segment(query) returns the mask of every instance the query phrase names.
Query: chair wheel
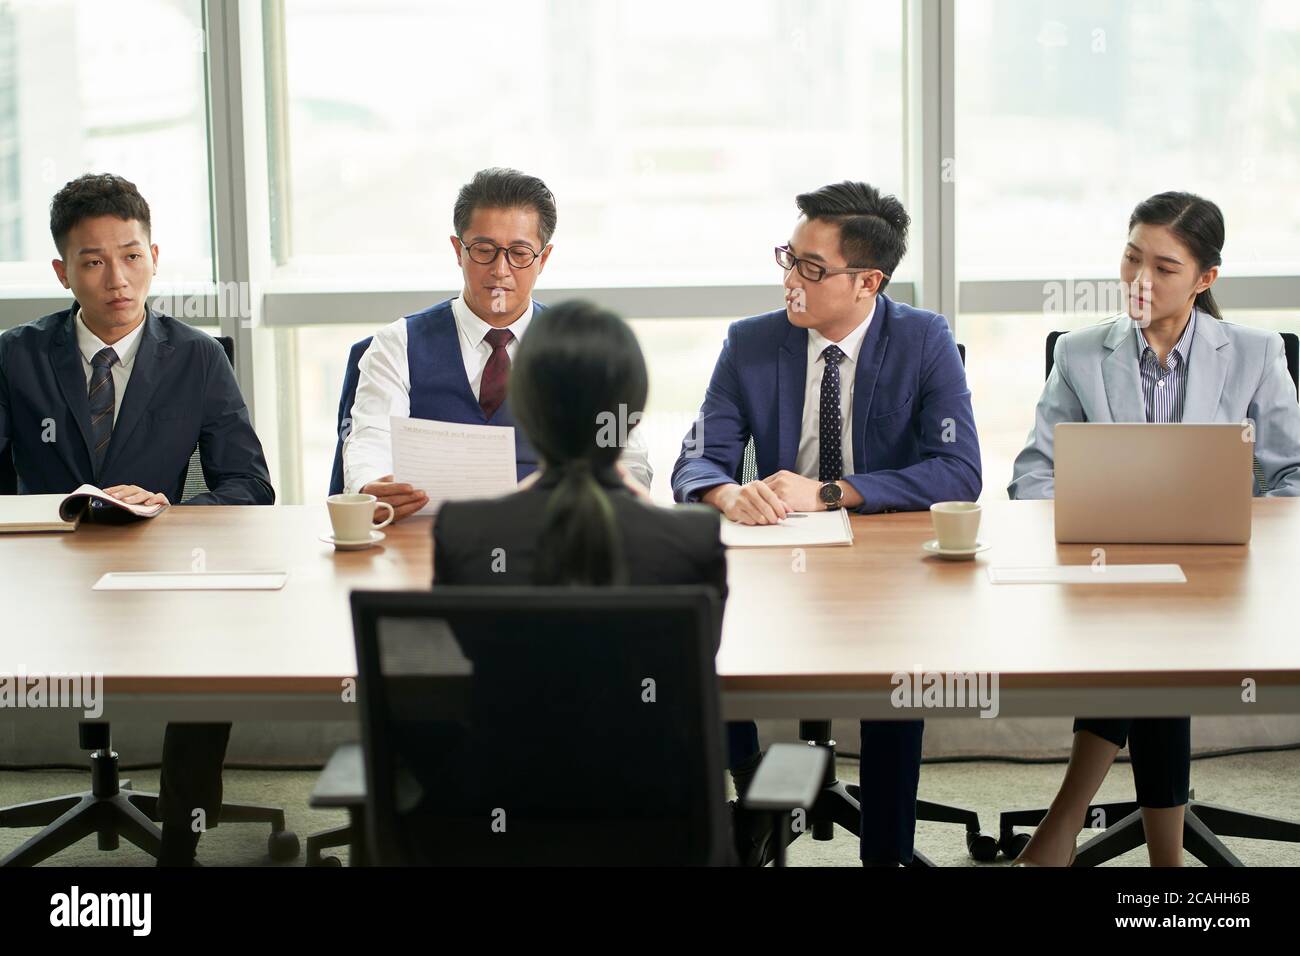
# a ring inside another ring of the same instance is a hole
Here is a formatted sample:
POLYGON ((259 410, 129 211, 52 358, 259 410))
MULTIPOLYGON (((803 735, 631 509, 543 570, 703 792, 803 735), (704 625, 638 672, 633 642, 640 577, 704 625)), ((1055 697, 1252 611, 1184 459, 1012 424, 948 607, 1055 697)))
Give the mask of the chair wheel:
POLYGON ((300 840, 294 832, 285 830, 271 833, 268 839, 268 852, 272 860, 278 862, 283 862, 297 858, 300 851, 300 840))
POLYGON ((1013 860, 1018 857, 1030 840, 1030 834, 1012 832, 1003 836, 997 845, 1005 858, 1013 860))
POLYGON ((313 860, 308 858, 306 865, 310 867, 317 867, 338 868, 343 866, 342 861, 337 856, 328 856, 322 857, 318 856, 313 860))
POLYGON ((966 842, 968 851, 971 857, 978 862, 986 863, 996 860, 999 848, 998 841, 990 834, 980 831, 967 831, 966 836, 966 842))

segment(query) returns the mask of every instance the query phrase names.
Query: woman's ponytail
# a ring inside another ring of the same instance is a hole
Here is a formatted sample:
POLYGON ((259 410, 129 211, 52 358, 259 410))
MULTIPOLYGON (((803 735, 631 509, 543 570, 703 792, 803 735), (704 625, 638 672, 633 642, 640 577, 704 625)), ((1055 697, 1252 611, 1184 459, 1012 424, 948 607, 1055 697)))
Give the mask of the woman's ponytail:
POLYGON ((605 423, 612 414, 618 422, 635 421, 644 409, 649 382, 643 355, 629 326, 618 315, 583 301, 569 301, 536 313, 518 349, 509 385, 512 412, 543 461, 548 477, 557 477, 547 503, 533 567, 533 583, 540 585, 614 585, 628 582, 627 560, 612 501, 606 487, 614 473, 622 446, 609 441, 605 423))

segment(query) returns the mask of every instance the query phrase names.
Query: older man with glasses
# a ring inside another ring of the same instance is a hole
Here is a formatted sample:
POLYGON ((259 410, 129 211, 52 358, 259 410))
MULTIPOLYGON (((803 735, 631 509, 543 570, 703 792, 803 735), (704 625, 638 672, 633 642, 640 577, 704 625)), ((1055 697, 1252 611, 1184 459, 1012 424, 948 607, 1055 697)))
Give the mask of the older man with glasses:
MULTIPOLYGON (((796 197, 800 214, 788 244, 776 248, 776 261, 785 273, 785 308, 736 322, 730 327, 692 434, 688 436, 671 478, 676 500, 708 503, 736 522, 761 525, 779 522, 788 513, 846 508, 864 514, 924 510, 940 500, 977 500, 982 486, 980 456, 969 391, 958 350, 944 317, 895 302, 882 292, 906 250, 909 217, 899 201, 862 182, 842 182, 796 197), (738 480, 745 446, 752 437, 759 478, 742 485, 738 480)), ((923 723, 916 721, 863 721, 862 725, 861 858, 866 865, 908 864, 912 858, 923 723)), ((757 765, 759 742, 753 723, 729 725, 729 763, 741 796, 757 765)), ((749 863, 764 863, 771 851, 769 833, 747 832, 738 816, 737 848, 749 863)))
MULTIPOLYGON (((506 391, 512 359, 536 309, 545 308, 532 300, 532 291, 551 254, 557 214, 554 196, 541 179, 510 169, 492 168, 480 171, 460 191, 453 210, 454 235, 449 238, 464 280, 461 295, 400 319, 379 331, 360 360, 358 381, 343 449, 344 485, 347 491, 372 494, 393 507, 395 520, 417 512, 428 503, 427 491, 394 479, 391 446, 390 417, 409 417, 466 424, 514 426, 506 391)), ((629 432, 621 461, 631 479, 648 488, 652 478, 646 446, 636 428, 629 432)), ((516 427, 516 470, 521 480, 535 472, 538 458, 521 430, 516 427)))

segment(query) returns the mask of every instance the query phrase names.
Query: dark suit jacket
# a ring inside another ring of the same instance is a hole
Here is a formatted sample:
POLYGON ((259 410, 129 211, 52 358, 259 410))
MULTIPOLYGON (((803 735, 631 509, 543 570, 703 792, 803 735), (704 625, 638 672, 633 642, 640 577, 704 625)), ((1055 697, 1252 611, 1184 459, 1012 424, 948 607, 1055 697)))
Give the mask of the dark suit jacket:
MULTIPOLYGON (((434 528, 434 585, 529 585, 537 553, 536 544, 543 525, 546 504, 559 476, 548 472, 533 487, 498 499, 450 502, 441 506, 434 528), (493 571, 495 549, 504 549, 505 569, 493 571)), ((658 507, 638 499, 611 473, 600 478, 607 489, 621 533, 631 585, 712 585, 724 602, 727 594, 725 552, 720 539, 720 517, 714 509, 701 506, 658 507)))
POLYGON ((229 362, 220 344, 209 335, 150 309, 102 468, 97 475, 93 463, 87 386, 70 308, 0 334, 0 460, 12 450, 19 494, 68 493, 85 482, 103 488, 126 483, 165 494, 173 504, 181 500, 188 463, 197 443, 209 492, 189 500, 193 504, 273 504, 274 495, 262 449, 229 362))
MULTIPOLYGON (((403 767, 419 786, 406 788, 423 799, 405 819, 412 855, 422 862, 480 862, 509 857, 534 839, 553 845, 564 816, 609 815, 597 795, 608 786, 611 772, 629 795, 621 811, 636 826, 611 849, 651 858, 683 840, 684 789, 680 781, 658 771, 669 760, 684 762, 698 741, 687 736, 677 711, 643 707, 638 693, 646 673, 675 673, 679 662, 621 655, 616 663, 600 665, 590 634, 567 647, 552 649, 526 640, 510 653, 484 633, 462 641, 461 651, 473 664, 472 674, 437 690, 441 700, 454 701, 445 717, 404 721, 392 734, 403 757, 403 767), (511 840, 522 841, 511 849, 487 830, 488 811, 509 806, 511 840), (591 724, 590 713, 619 713, 613 725, 591 724), (556 653, 574 655, 570 662, 557 667, 556 653), (567 754, 577 736, 583 741, 578 750, 567 754), (538 674, 549 675, 544 688, 536 680, 538 674), (613 684, 595 685, 595 674, 613 684), (555 772, 557 758, 564 766, 563 774, 555 772)), ((434 588, 461 585, 531 585, 539 534, 557 477, 545 472, 533 487, 496 499, 445 503, 434 525, 434 588), (493 571, 494 549, 504 549, 505 569, 493 571)), ((704 585, 726 594, 726 566, 717 511, 700 506, 658 507, 635 498, 612 473, 602 476, 619 526, 631 585, 704 585)))
MULTIPOLYGON (((977 500, 982 486, 980 453, 966 378, 958 348, 942 316, 895 302, 881 293, 857 359, 852 401, 853 472, 843 478, 863 496, 862 513, 922 510, 941 500, 977 500)), ((711 487, 737 480, 746 443, 753 437, 760 479, 781 470, 796 471, 806 385, 808 329, 792 326, 784 309, 732 323, 714 371, 693 434, 688 436, 671 478, 674 495, 678 501, 693 501, 711 487)))

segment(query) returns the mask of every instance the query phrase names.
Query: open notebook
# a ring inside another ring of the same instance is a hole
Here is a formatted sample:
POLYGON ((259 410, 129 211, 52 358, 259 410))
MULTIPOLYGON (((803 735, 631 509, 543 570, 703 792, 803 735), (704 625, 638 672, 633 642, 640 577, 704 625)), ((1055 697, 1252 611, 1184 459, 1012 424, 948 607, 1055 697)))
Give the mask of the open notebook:
POLYGON ((723 518, 721 536, 723 544, 728 548, 777 547, 844 546, 853 544, 853 533, 847 510, 839 509, 833 511, 809 512, 792 512, 776 525, 748 526, 723 518))
POLYGON ((84 484, 68 495, 0 495, 0 533, 42 532, 49 531, 74 531, 92 502, 101 502, 95 507, 112 507, 142 518, 153 518, 169 506, 161 504, 149 506, 127 504, 114 498, 95 486, 84 484))

